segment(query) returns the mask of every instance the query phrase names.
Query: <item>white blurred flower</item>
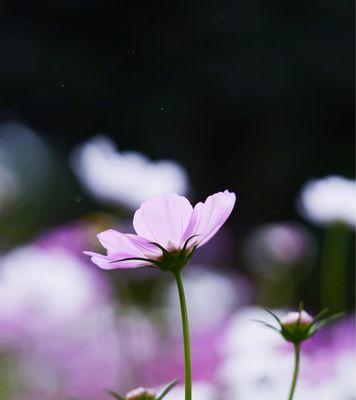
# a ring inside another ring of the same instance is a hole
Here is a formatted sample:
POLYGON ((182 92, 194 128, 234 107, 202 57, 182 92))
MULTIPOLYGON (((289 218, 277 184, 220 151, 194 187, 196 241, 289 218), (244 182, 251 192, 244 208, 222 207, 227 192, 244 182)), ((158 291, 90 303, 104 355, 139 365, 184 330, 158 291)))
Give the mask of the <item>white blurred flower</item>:
POLYGON ((286 391, 288 390, 289 379, 292 368, 289 362, 288 354, 281 357, 279 347, 281 343, 281 339, 274 331, 266 329, 254 321, 254 319, 262 320, 266 320, 266 313, 262 310, 257 308, 249 307, 236 313, 231 320, 221 344, 221 347, 224 359, 219 369, 218 378, 225 387, 227 392, 227 398, 239 398, 249 400, 284 400, 286 391))
POLYGON ((134 307, 129 307, 125 309, 125 314, 121 314, 119 320, 118 329, 120 333, 121 352, 120 356, 123 363, 126 367, 127 380, 131 377, 131 383, 137 385, 144 383, 155 381, 155 377, 152 372, 151 363, 157 356, 161 350, 162 342, 158 331, 152 320, 147 317, 142 311, 134 307))
MULTIPOLYGON (((192 396, 194 400, 220 400, 222 396, 218 396, 218 390, 208 383, 206 382, 194 382, 192 389, 192 396)), ((178 386, 171 391, 164 399, 167 400, 184 400, 184 386, 178 386)))
MULTIPOLYGON (((265 320, 268 315, 263 309, 251 306, 243 308, 234 314, 230 321, 229 325, 226 329, 222 349, 226 355, 240 353, 246 351, 249 353, 252 351, 260 352, 261 348, 265 351, 274 351, 275 346, 281 343, 280 337, 273 331, 265 328, 254 321, 257 320, 265 320)), ((273 311, 279 316, 283 314, 281 311, 273 311)))
MULTIPOLYGON (((198 267, 199 266, 191 266, 185 277, 185 290, 187 299, 189 306, 189 313, 191 329, 193 335, 208 331, 209 329, 218 327, 230 316, 232 311, 239 303, 244 302, 246 289, 240 281, 235 277, 198 267)), ((172 284, 169 289, 167 307, 167 316, 172 319, 171 323, 173 332, 176 332, 180 322, 176 317, 179 312, 179 298, 178 300, 176 285, 172 284), (176 312, 171 311, 176 309, 176 312)))
POLYGON ((328 224, 338 222, 343 222, 351 226, 355 226, 356 222, 356 184, 354 180, 348 179, 338 176, 330 176, 322 179, 309 181, 302 189, 299 200, 299 204, 300 212, 308 219, 317 224, 328 224))
POLYGON ((16 121, 8 121, 0 124, 0 167, 2 165, 14 175, 16 176, 17 185, 21 192, 35 192, 42 188, 48 178, 52 165, 51 156, 46 146, 39 136, 35 132, 25 125, 16 121))
POLYGON ((119 152, 112 141, 104 136, 97 136, 75 149, 71 157, 71 164, 75 173, 85 188, 97 199, 102 201, 125 206, 131 209, 136 209, 145 200, 153 195, 165 192, 172 192, 184 195, 188 189, 188 179, 187 174, 183 167, 176 162, 167 160, 151 161, 142 153, 131 151, 119 152))
POLYGON ((42 323, 53 324, 74 318, 89 309, 95 302, 96 293, 92 291, 97 285, 94 277, 88 270, 87 266, 63 249, 55 249, 43 250, 35 246, 27 246, 14 250, 0 259, 0 322, 9 321, 20 321, 25 324, 25 321, 30 322, 27 327, 42 329, 42 323))
MULTIPOLYGON (((221 344, 221 349, 224 360, 218 368, 217 379, 224 389, 225 399, 264 400, 285 400, 289 391, 293 369, 293 355, 292 346, 287 346, 279 334, 253 321, 255 319, 273 323, 267 313, 257 308, 249 307, 237 312, 232 319, 221 344)), ((296 396, 298 400, 322 399, 333 400, 355 400, 355 381, 350 371, 355 369, 355 347, 346 345, 345 349, 339 349, 337 343, 325 349, 325 342, 323 341, 319 351, 314 343, 314 352, 302 351, 300 371, 300 378, 297 385, 296 396), (321 351, 319 365, 316 361, 314 354, 321 351), (318 374, 318 381, 312 376, 318 374)), ((276 311, 277 316, 283 315, 282 311, 276 311)))
POLYGON ((356 372, 356 353, 355 342, 351 351, 347 351, 342 354, 342 356, 338 357, 336 361, 335 370, 336 371, 335 376, 334 384, 336 384, 338 390, 341 394, 340 398, 347 400, 356 400, 356 383, 355 376, 349 372, 352 371, 356 372))
MULTIPOLYGON (((355 374, 349 371, 356 371, 356 360, 355 349, 353 349, 342 353, 335 358, 331 358, 329 368, 333 371, 327 378, 322 380, 317 383, 308 380, 307 371, 314 370, 318 367, 314 364, 312 359, 310 360, 304 356, 304 364, 301 364, 301 372, 304 368, 304 376, 301 376, 296 389, 296 398, 302 400, 316 399, 335 400, 356 400, 356 387, 355 374)), ((327 354, 324 360, 324 362, 327 362, 327 354)))

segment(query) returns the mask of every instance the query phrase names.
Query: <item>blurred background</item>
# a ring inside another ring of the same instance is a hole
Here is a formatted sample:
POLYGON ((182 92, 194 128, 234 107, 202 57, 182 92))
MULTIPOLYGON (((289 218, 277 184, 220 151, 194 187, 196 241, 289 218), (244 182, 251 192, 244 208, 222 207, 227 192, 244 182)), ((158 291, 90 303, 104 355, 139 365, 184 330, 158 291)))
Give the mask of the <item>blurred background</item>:
MULTIPOLYGON (((237 205, 227 224, 210 243, 197 252, 185 274, 191 317, 195 400, 285 400, 292 368, 291 350, 279 337, 250 321, 254 318, 269 320, 260 307, 270 307, 282 314, 302 301, 311 315, 328 306, 332 311, 346 310, 348 314, 305 345, 302 364, 302 380, 297 399, 355 400, 356 390, 349 368, 355 369, 354 287, 356 200, 354 144, 354 6, 352 1, 246 2, 127 2, 108 0, 40 1, 15 0, 1 4, 0 25, 0 399, 13 400, 99 400, 108 398, 103 388, 109 387, 123 393, 139 385, 159 387, 182 374, 179 310, 171 276, 143 270, 102 272, 82 254, 83 250, 101 250, 95 235, 108 227, 130 233, 132 214, 145 199, 156 193, 175 192, 186 196, 194 203, 225 188, 238 193, 237 205)), ((179 386, 168 400, 184 399, 179 386)))

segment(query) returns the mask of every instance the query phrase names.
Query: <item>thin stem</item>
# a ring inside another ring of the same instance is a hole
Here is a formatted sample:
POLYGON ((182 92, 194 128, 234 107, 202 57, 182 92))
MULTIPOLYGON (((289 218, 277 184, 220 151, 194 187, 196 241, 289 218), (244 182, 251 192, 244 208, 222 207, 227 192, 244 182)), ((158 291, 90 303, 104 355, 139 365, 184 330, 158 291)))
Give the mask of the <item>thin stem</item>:
POLYGON ((328 227, 325 236, 322 258, 321 273, 321 304, 322 308, 329 307, 334 312, 340 311, 345 309, 347 300, 347 282, 349 247, 351 234, 347 226, 341 223, 336 223, 328 227))
POLYGON ((298 379, 299 368, 300 354, 300 348, 301 344, 299 343, 294 343, 294 350, 295 360, 293 376, 290 390, 288 398, 288 400, 293 400, 295 390, 297 381, 298 379))
POLYGON ((187 308, 184 289, 181 271, 174 274, 176 280, 179 296, 181 311, 182 325, 184 344, 184 350, 185 372, 185 400, 192 400, 192 380, 191 365, 190 342, 189 324, 188 317, 187 308))

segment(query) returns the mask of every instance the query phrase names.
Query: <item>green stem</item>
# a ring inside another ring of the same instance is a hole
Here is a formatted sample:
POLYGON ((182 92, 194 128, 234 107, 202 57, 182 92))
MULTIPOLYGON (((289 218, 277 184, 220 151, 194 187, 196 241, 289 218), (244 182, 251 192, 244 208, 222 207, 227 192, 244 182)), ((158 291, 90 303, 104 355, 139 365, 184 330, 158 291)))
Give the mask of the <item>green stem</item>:
POLYGON ((336 312, 345 309, 347 296, 347 281, 348 259, 350 234, 347 226, 340 223, 329 226, 326 232, 323 252, 322 257, 321 286, 321 305, 323 309, 327 307, 336 312))
POLYGON ((301 344, 299 343, 294 343, 294 350, 295 360, 293 376, 290 390, 288 398, 288 400, 293 400, 295 390, 297 381, 298 379, 299 368, 300 354, 300 348, 301 344))
POLYGON ((181 311, 182 324, 184 343, 184 349, 185 371, 185 400, 192 400, 192 380, 191 365, 190 342, 190 338, 188 317, 187 308, 184 289, 182 277, 181 272, 174 273, 178 289, 181 311))

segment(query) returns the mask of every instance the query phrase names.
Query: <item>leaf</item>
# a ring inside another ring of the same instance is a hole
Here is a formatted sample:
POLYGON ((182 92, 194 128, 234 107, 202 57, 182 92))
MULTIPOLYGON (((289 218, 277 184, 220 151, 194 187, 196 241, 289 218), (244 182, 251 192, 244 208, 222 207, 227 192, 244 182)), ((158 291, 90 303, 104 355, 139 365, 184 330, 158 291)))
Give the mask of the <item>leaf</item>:
POLYGON ((272 329, 279 333, 281 333, 281 331, 277 328, 273 326, 272 325, 260 320, 252 319, 252 321, 259 323, 263 325, 268 328, 272 329))
POLYGON ((323 316, 324 317, 329 311, 329 308, 326 308, 320 312, 315 316, 313 320, 313 324, 321 320, 323 316))
POLYGON ((270 310, 266 308, 263 309, 268 313, 277 321, 280 326, 281 324, 280 320, 276 314, 275 314, 270 310))
POLYGON ((325 318, 311 326, 310 333, 313 334, 317 331, 319 330, 326 325, 339 318, 345 314, 345 312, 339 312, 329 317, 325 318))
POLYGON ((174 380, 167 385, 158 396, 156 400, 160 400, 174 388, 181 380, 181 378, 178 378, 174 380))
POLYGON ((110 396, 116 400, 126 400, 125 398, 116 392, 112 390, 108 389, 106 389, 106 391, 110 396))

